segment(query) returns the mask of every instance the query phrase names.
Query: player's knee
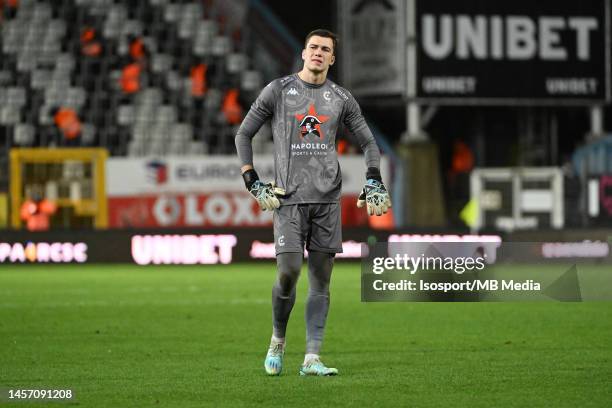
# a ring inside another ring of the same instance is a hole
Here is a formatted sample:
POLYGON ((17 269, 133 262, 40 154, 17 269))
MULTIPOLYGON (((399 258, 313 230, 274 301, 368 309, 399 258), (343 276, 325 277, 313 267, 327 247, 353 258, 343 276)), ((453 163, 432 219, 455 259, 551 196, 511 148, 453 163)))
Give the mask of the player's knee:
POLYGON ((282 296, 289 296, 296 285, 299 277, 302 265, 302 259, 301 254, 286 253, 288 254, 280 254, 277 259, 278 275, 276 284, 280 291, 282 296))
POLYGON ((290 253, 288 254, 282 254, 278 255, 277 264, 278 271, 279 275, 292 276, 299 276, 301 270, 302 264, 302 259, 300 254, 294 254, 290 253))
POLYGON ((280 296, 287 297, 291 296, 295 289, 297 282, 297 276, 291 275, 279 274, 276 285, 279 291, 280 296))

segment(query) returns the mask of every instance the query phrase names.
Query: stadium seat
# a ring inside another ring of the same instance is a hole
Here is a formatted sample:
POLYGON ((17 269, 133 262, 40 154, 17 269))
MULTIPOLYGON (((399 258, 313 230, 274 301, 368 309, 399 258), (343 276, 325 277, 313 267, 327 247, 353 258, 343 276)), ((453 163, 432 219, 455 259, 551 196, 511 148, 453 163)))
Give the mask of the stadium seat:
POLYGON ((84 89, 76 87, 68 88, 62 99, 62 106, 70 107, 78 111, 84 106, 86 98, 86 93, 84 89))
POLYGON ((164 21, 168 23, 176 23, 180 17, 181 9, 181 5, 176 3, 167 3, 164 8, 164 21))
POLYGON ((0 107, 0 125, 15 125, 21 121, 21 112, 19 107, 14 105, 7 105, 0 107))
POLYGON ((43 126, 50 125, 54 124, 53 123, 53 118, 51 114, 51 112, 54 108, 54 106, 49 105, 45 104, 40 107, 39 112, 38 119, 38 123, 43 126))
POLYGON ((141 90, 136 96, 136 105, 160 105, 163 101, 163 91, 158 88, 149 88, 141 90))
POLYGON ((33 90, 41 90, 45 88, 50 86, 52 79, 53 71, 46 69, 36 69, 31 72, 30 81, 30 85, 33 90))
POLYGON ((212 55, 218 57, 223 57, 227 55, 231 50, 232 44, 230 38, 226 36, 217 36, 213 39, 212 50, 212 55))
POLYGON ((134 123, 135 117, 134 110, 134 106, 130 105, 120 105, 117 114, 117 124, 124 126, 130 126, 134 123))
POLYGON ((200 57, 212 55, 213 47, 213 41, 216 36, 218 32, 217 22, 210 20, 202 20, 198 25, 193 44, 193 54, 200 57))
POLYGON ((127 10, 124 5, 116 4, 109 8, 102 32, 103 37, 108 39, 117 38, 121 32, 124 23, 127 19, 127 10))
POLYGON ((140 21, 132 20, 127 20, 121 25, 120 35, 125 36, 130 35, 139 36, 143 35, 144 30, 143 25, 140 21))
POLYGON ((166 141, 154 139, 151 143, 149 143, 145 149, 145 155, 154 156, 163 156, 166 154, 167 150, 167 146, 165 142, 166 141))
POLYGON ((197 141, 191 141, 188 146, 188 151, 190 155, 199 155, 209 153, 208 151, 208 147, 205 143, 197 141))
POLYGON ((82 143, 86 146, 90 146, 94 145, 96 136, 96 128, 93 124, 87 123, 83 123, 81 127, 81 137, 82 143))
POLYGON ((144 142, 145 141, 149 138, 149 124, 145 122, 141 123, 137 123, 132 129, 131 132, 132 137, 132 141, 144 142))
POLYGON ((177 110, 175 106, 167 105, 161 105, 158 110, 155 121, 166 123, 176 122, 177 118, 177 110))
POLYGON ((262 77, 260 72, 252 70, 242 72, 241 81, 241 89, 248 91, 254 91, 262 88, 262 77))
POLYGON ((13 84, 15 80, 15 76, 13 72, 8 69, 4 69, 0 71, 0 86, 4 86, 13 84))
POLYGON ((170 128, 171 130, 170 124, 166 123, 156 123, 151 126, 150 131, 150 135, 152 142, 165 144, 170 137, 170 128))
POLYGON ((10 87, 6 89, 4 104, 21 108, 21 107, 25 106, 26 102, 26 89, 19 87, 10 87))
POLYGON ((203 17, 203 12, 202 5, 198 3, 190 3, 182 5, 179 13, 179 17, 177 22, 178 28, 178 32, 179 38, 184 40, 191 39, 196 31, 197 25, 199 21, 203 17))
POLYGON ((155 73, 163 74, 163 73, 168 71, 172 66, 173 60, 172 56, 167 54, 157 53, 159 54, 154 54, 151 58, 151 70, 155 73))
POLYGON ((140 157, 145 155, 145 143, 142 142, 144 141, 138 140, 131 140, 128 144, 127 155, 131 157, 140 157))
POLYGON ((227 72, 234 74, 238 74, 242 72, 247 69, 248 63, 248 58, 245 54, 239 53, 230 53, 227 57, 227 72))
POLYGON ((35 129, 33 125, 22 123, 20 123, 15 126, 14 132, 14 136, 13 140, 16 145, 21 146, 28 146, 32 145, 35 139, 35 129))
POLYGON ((136 111, 135 122, 139 124, 143 124, 148 126, 154 122, 156 116, 155 113, 155 107, 152 105, 138 105, 136 111))

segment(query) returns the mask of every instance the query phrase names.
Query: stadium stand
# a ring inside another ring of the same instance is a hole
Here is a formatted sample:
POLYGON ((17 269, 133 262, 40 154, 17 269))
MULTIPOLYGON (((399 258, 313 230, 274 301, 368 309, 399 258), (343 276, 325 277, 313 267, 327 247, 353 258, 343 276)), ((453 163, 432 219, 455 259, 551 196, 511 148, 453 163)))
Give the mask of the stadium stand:
MULTIPOLYGON (((98 0, 67 0, 49 1, 21 0, 17 2, 0 2, 0 50, 0 137, 4 137, 0 155, 5 161, 11 146, 99 146, 107 148, 111 155, 145 156, 150 155, 229 154, 234 152, 233 135, 244 113, 271 73, 256 69, 252 39, 241 25, 228 23, 227 6, 211 0, 199 1, 142 0, 126 1, 98 0)), ((253 149, 263 152, 271 150, 265 131, 263 136, 256 138, 253 149)))

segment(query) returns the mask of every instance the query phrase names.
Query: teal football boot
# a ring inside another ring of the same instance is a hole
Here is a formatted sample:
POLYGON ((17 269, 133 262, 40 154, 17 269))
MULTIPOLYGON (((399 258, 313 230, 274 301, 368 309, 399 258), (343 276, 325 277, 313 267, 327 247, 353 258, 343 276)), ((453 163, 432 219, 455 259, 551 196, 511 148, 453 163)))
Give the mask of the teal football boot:
POLYGON ((314 359, 309 361, 305 364, 301 366, 300 371, 300 376, 334 376, 338 374, 338 370, 335 368, 329 368, 324 365, 319 359, 314 359))
POLYGON ((285 347, 284 343, 271 342, 264 364, 265 370, 268 375, 273 376, 277 376, 281 374, 283 361, 284 351, 285 347))

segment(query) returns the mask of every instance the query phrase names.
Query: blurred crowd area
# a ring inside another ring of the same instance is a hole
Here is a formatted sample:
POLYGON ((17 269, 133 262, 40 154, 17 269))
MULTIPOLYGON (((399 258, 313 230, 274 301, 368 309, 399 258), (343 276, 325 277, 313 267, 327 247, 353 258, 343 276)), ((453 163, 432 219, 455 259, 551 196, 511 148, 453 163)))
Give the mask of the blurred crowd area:
MULTIPOLYGON (((204 154, 225 154, 234 152, 233 136, 246 111, 268 78, 275 74, 269 62, 262 72, 252 57, 256 45, 249 27, 243 24, 248 14, 248 1, 201 1, 137 0, 118 2, 110 0, 0 0, 0 135, 4 137, 3 149, 6 153, 11 147, 98 146, 107 148, 112 156, 126 156, 204 154)), ((266 136, 254 142, 255 151, 266 152, 269 143, 266 136)))

